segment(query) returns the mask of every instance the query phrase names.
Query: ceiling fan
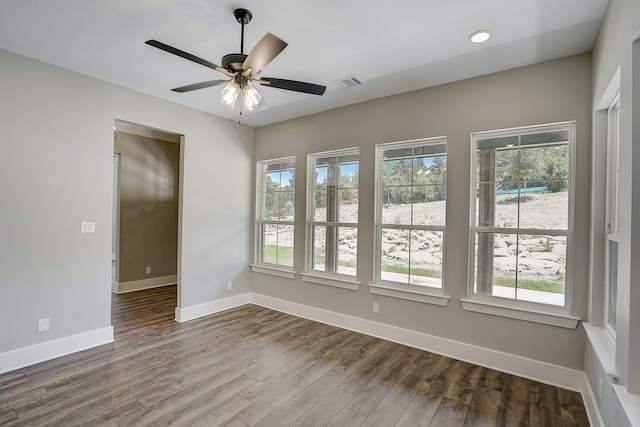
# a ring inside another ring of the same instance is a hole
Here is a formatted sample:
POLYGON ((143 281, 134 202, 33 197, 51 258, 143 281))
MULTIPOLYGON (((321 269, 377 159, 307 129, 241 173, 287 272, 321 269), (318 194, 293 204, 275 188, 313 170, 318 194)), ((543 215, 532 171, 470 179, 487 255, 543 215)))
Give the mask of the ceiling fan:
POLYGON ((263 99, 253 84, 268 86, 281 89, 317 95, 323 95, 326 90, 325 86, 298 81, 260 76, 261 70, 286 48, 287 43, 270 33, 266 34, 251 51, 248 55, 244 54, 244 26, 252 20, 252 13, 246 9, 239 8, 233 12, 237 22, 242 25, 240 53, 233 53, 225 55, 221 60, 222 66, 213 63, 186 52, 153 39, 146 41, 146 44, 215 70, 227 76, 227 79, 211 80, 170 89, 176 92, 182 93, 228 83, 221 93, 221 103, 229 108, 234 109, 239 94, 242 99, 243 110, 255 110, 263 99))

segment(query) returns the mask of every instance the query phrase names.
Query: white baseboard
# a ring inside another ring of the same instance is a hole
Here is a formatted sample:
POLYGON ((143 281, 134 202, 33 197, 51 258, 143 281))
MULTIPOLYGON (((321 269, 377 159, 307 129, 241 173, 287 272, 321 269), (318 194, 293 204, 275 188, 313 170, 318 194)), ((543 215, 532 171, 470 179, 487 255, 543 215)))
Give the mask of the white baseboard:
POLYGON ((114 335, 113 326, 103 328, 35 345, 14 350, 0 354, 0 374, 45 361, 101 345, 109 343, 114 341, 114 335))
POLYGON ((184 322, 215 313, 243 305, 249 304, 251 301, 251 294, 249 293, 242 294, 189 307, 181 308, 177 307, 175 311, 175 320, 179 322, 184 322))
POLYGON ((328 324, 427 351, 439 354, 511 374, 576 391, 583 392, 586 379, 584 372, 477 346, 384 324, 312 307, 253 293, 251 297, 251 302, 257 305, 316 321, 328 324))
POLYGON ((155 288, 175 284, 177 283, 177 275, 171 275, 169 276, 157 277, 134 281, 118 283, 113 283, 113 289, 114 293, 120 294, 142 290, 155 288))

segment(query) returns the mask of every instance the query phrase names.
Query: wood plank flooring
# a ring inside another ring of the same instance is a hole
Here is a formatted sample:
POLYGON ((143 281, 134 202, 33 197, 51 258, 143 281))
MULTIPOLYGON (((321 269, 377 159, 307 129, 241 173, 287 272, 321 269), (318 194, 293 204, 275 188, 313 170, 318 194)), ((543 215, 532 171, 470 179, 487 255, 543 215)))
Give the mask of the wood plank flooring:
POLYGON ((177 290, 171 286, 123 295, 114 295, 113 314, 116 342, 1 375, 0 380, 0 425, 15 426, 224 426, 235 427, 258 426, 546 426, 589 426, 580 394, 449 358, 252 305, 245 306, 181 324, 173 321, 177 290))

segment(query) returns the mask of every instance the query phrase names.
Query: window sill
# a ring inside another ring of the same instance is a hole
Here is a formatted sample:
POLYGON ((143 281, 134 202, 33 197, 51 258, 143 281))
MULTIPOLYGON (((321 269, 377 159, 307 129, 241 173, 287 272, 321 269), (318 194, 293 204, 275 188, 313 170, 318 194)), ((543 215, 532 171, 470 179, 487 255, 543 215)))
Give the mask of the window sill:
POLYGON ((251 268, 253 272, 261 273, 280 277, 284 278, 293 279, 295 276, 295 272, 291 270, 285 268, 281 268, 261 265, 251 264, 251 268))
POLYGON ((375 283, 377 284, 368 284, 370 294, 387 296, 402 299, 436 305, 441 306, 447 306, 450 296, 435 294, 426 289, 419 288, 414 286, 411 288, 399 285, 384 285, 375 283), (411 289, 415 287, 416 289, 411 289))
POLYGON ((586 332, 589 341, 605 371, 606 374, 612 378, 614 382, 617 382, 618 375, 615 368, 615 342, 611 336, 603 326, 594 326, 589 323, 583 322, 583 326, 586 332))
POLYGON ((625 387, 620 385, 614 384, 613 388, 620 401, 623 408, 627 415, 632 426, 640 425, 640 395, 631 393, 629 393, 625 387))
POLYGON ((568 314, 547 312, 528 309, 498 304, 494 302, 490 302, 467 299, 461 299, 462 305, 464 310, 526 321, 554 326, 570 329, 576 328, 580 318, 568 314))
POLYGON ((327 276, 318 274, 308 273, 301 273, 301 277, 303 281, 318 284, 356 291, 359 290, 360 283, 354 278, 352 279, 347 276, 343 277, 333 276, 327 276))

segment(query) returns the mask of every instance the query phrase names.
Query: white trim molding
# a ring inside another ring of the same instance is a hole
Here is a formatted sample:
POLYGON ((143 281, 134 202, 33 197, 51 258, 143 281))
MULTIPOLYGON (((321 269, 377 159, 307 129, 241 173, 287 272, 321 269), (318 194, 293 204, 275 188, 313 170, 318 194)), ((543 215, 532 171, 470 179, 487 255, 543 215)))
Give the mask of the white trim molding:
POLYGON ((503 317, 560 327, 570 329, 576 329, 578 322, 582 319, 568 314, 562 314, 521 308, 497 304, 488 302, 469 299, 461 299, 462 305, 464 310, 503 317))
POLYGON ((90 348, 113 342, 114 336, 113 326, 103 328, 90 331, 71 336, 58 339, 6 352, 0 354, 0 374, 38 363, 53 359, 90 348))
POLYGON ((387 296, 402 299, 414 301, 441 306, 447 306, 450 298, 446 295, 441 295, 427 292, 417 286, 413 285, 414 289, 410 289, 407 287, 412 285, 407 285, 403 289, 402 285, 386 286, 379 284, 368 284, 369 292, 372 294, 387 296))
POLYGON ((349 290, 355 291, 359 290, 360 282, 356 281, 355 279, 347 278, 347 276, 342 277, 337 275, 319 275, 308 273, 301 273, 301 277, 304 282, 319 284, 327 286, 331 286, 349 290))
POLYGON ((295 279, 295 271, 278 267, 274 267, 270 266, 255 264, 249 264, 253 272, 261 273, 289 279, 295 279))
POLYGON ((245 293, 225 298, 184 308, 176 307, 175 312, 175 320, 178 322, 184 322, 233 308, 248 304, 251 302, 251 293, 245 293))
POLYGON ((114 283, 114 293, 120 294, 142 290, 149 289, 171 285, 177 284, 177 275, 171 275, 169 276, 157 277, 146 279, 134 281, 118 283, 114 283))

